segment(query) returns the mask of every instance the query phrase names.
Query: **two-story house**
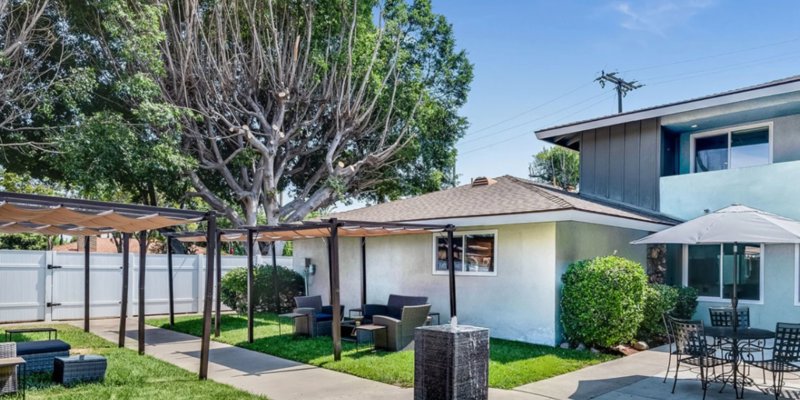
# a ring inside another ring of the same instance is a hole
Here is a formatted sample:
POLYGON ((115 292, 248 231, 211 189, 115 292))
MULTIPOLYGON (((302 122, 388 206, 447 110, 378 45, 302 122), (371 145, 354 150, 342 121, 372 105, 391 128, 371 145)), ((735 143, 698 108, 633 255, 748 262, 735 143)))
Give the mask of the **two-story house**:
MULTIPOLYGON (((794 219, 800 219, 800 76, 698 98, 544 129, 536 132, 537 138, 580 151, 580 196, 687 220, 733 204, 740 204, 794 219)), ((778 321, 795 320, 800 314, 800 251, 796 245, 767 245, 751 243, 746 245, 747 268, 740 274, 742 305, 750 306, 752 326, 771 328, 778 321)), ((707 307, 728 304, 732 277, 732 245, 675 245, 668 248, 668 282, 697 288, 702 302, 695 317, 707 319, 707 307)))

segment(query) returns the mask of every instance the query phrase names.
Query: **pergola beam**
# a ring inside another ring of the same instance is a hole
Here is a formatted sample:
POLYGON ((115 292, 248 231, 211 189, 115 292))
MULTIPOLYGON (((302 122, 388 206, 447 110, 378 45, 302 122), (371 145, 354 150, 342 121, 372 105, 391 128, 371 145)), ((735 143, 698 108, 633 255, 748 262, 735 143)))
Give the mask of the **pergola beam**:
POLYGON ((138 316, 137 320, 138 324, 138 353, 142 356, 145 352, 145 314, 146 316, 145 305, 146 301, 145 290, 146 263, 147 243, 147 231, 141 231, 139 235, 139 270, 138 293, 138 316))
POLYGON ((16 193, 0 191, 0 201, 44 207, 60 206, 88 211, 100 212, 113 210, 119 213, 140 216, 156 214, 167 217, 188 219, 193 218, 202 218, 205 214, 201 211, 188 210, 160 207, 89 200, 66 198, 61 197, 16 193))
POLYGON ((199 375, 199 380, 206 380, 208 375, 209 354, 211 327, 211 314, 214 273, 214 263, 215 259, 214 254, 216 232, 216 213, 209 210, 207 218, 207 247, 206 260, 207 264, 206 271, 206 278, 204 294, 203 321, 203 326, 201 342, 201 347, 199 375))
POLYGON ((122 250, 123 254, 122 277, 122 292, 118 341, 118 347, 122 348, 125 344, 126 325, 128 302, 129 265, 129 233, 122 233, 122 250))
POLYGON ((84 332, 90 332, 90 244, 91 236, 84 236, 84 332))

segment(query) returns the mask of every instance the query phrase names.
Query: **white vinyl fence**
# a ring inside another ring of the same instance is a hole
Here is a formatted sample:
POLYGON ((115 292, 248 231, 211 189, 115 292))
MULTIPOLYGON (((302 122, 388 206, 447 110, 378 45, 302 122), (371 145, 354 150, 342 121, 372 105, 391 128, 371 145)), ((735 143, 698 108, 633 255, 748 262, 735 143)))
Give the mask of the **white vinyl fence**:
MULTIPOLYGON (((0 322, 42 321, 78 319, 83 317, 84 273, 84 252, 24 251, 0 250, 0 322)), ((122 253, 92 253, 90 257, 90 297, 92 318, 119 317, 122 285, 122 253)), ((201 295, 204 291, 206 255, 173 255, 174 304, 176 313, 189 313, 203 311, 201 295)), ((148 254, 145 283, 146 315, 169 313, 167 256, 163 254, 148 254)), ((138 309, 138 253, 130 255, 129 280, 129 312, 135 316, 138 309)), ((222 255, 222 275, 234 268, 246 266, 246 257, 222 255)), ((290 267, 292 263, 291 257, 277 257, 277 264, 290 267)), ((256 264, 271 263, 271 256, 256 256, 256 264)))

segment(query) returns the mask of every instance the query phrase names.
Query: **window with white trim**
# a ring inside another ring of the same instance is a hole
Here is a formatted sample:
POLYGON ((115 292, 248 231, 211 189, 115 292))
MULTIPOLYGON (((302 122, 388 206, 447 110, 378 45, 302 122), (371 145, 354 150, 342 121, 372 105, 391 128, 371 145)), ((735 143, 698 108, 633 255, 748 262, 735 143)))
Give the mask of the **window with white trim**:
MULTIPOLYGON (((472 275, 496 275, 497 247, 496 243, 497 231, 475 231, 473 232, 457 232, 453 234, 454 244, 453 249, 454 269, 457 274, 472 275)), ((447 274, 447 235, 434 235, 434 259, 433 274, 447 274)))
MULTIPOLYGON (((734 274, 734 262, 735 258, 733 244, 724 244, 720 245, 686 245, 686 285, 695 288, 698 292, 698 296, 710 299, 730 299, 733 290, 734 274)), ((763 248, 760 244, 754 244, 740 243, 738 248, 739 254, 739 267, 737 283, 737 290, 738 298, 742 300, 760 301, 762 288, 763 248)))
POLYGON ((704 172, 763 165, 772 163, 772 155, 771 124, 765 125, 753 126, 699 133, 692 135, 691 158, 691 164, 692 172, 704 172))

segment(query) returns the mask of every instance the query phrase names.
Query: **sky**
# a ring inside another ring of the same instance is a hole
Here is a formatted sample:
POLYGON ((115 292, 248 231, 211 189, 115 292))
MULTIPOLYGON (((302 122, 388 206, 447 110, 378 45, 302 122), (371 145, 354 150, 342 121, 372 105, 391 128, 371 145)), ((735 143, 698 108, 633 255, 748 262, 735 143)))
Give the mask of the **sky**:
POLYGON ((604 90, 593 80, 603 71, 618 71, 620 77, 646 85, 623 98, 624 109, 629 110, 686 99, 800 74, 800 1, 689 0, 613 1, 433 0, 434 11, 445 16, 452 25, 458 47, 465 50, 474 66, 474 78, 467 103, 460 112, 471 122, 468 132, 458 145, 457 173, 462 184, 477 176, 497 176, 508 174, 526 178, 531 157, 548 144, 535 139, 535 129, 616 113, 616 96, 607 85, 604 90))

